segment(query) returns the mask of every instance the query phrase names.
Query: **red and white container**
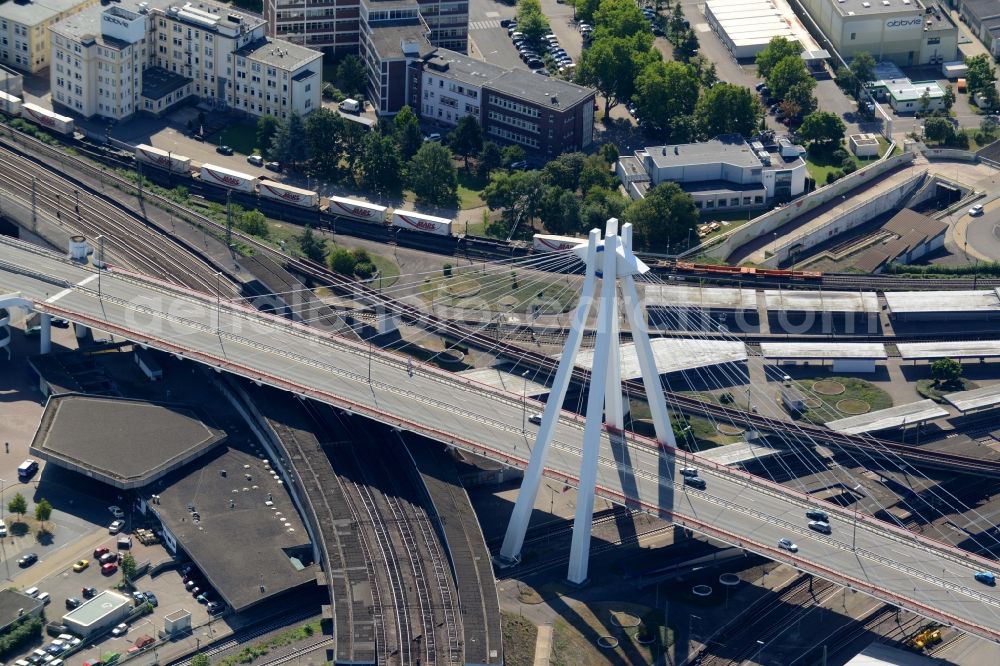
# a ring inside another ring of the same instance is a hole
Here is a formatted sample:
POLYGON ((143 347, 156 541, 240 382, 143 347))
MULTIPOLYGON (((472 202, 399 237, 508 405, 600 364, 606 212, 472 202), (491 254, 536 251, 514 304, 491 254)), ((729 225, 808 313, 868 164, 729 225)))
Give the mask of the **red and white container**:
POLYGON ((31 103, 23 103, 21 106, 21 117, 35 123, 64 135, 70 135, 74 132, 75 124, 72 118, 60 115, 31 103))
POLYGON ((384 224, 389 222, 389 211, 387 207, 347 198, 333 196, 328 198, 328 211, 335 215, 384 224))
POLYGON ((392 219, 392 225, 413 231, 438 235, 451 235, 451 230, 452 220, 409 211, 396 210, 392 219))
POLYGON ((203 181, 209 183, 226 187, 237 191, 250 193, 254 191, 258 177, 209 164, 205 164, 201 167, 200 176, 203 181))
POLYGON ((275 200, 307 208, 316 207, 318 200, 318 196, 316 192, 298 188, 271 180, 261 180, 258 188, 258 192, 261 198, 275 200))
POLYGON ((533 247, 535 251, 542 252, 551 252, 571 250, 579 245, 587 242, 586 239, 544 234, 535 234, 533 237, 533 247))
POLYGON ((135 156, 138 161, 169 170, 175 173, 189 173, 191 166, 191 158, 178 154, 166 151, 144 144, 140 144, 135 147, 135 156))

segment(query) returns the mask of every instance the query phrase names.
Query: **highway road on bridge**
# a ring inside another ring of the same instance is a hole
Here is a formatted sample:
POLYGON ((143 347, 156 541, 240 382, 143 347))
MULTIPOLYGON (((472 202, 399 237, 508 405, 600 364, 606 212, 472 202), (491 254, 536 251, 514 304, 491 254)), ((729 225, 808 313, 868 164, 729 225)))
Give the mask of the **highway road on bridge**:
MULTIPOLYGON (((105 272, 98 281, 93 270, 16 240, 2 239, 0 243, 0 293, 17 292, 35 303, 36 309, 91 325, 97 329, 354 411, 518 467, 524 467, 533 443, 534 425, 521 432, 524 416, 541 410, 541 405, 431 368, 410 366, 404 358, 224 302, 218 309, 214 295, 201 295, 136 276, 105 272)), ((810 500, 793 490, 693 457, 708 485, 706 491, 685 488, 675 472, 672 452, 659 450, 645 440, 623 442, 604 433, 597 493, 616 502, 625 502, 717 538, 792 565, 1000 643, 1000 591, 974 582, 973 571, 990 566, 986 561, 862 515, 857 525, 856 549, 852 548, 854 514, 841 508, 823 505, 832 517, 833 535, 825 536, 808 530, 804 512, 810 500), (776 548, 781 537, 789 537, 801 546, 796 556, 776 548)), ((555 432, 546 474, 574 485, 580 462, 583 420, 565 412, 555 432)))

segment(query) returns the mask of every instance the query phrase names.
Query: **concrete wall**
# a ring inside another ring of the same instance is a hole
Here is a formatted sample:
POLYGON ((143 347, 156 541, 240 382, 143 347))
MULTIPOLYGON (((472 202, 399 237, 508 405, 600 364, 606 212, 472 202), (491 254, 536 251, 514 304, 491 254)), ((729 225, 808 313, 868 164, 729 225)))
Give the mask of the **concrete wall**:
POLYGON ((972 152, 963 150, 939 148, 937 149, 926 149, 921 152, 929 159, 955 160, 962 161, 976 161, 978 158, 976 154, 972 152))
POLYGON ((904 152, 871 165, 839 180, 832 184, 824 186, 809 194, 781 208, 773 210, 738 228, 722 243, 710 251, 711 255, 726 258, 736 249, 759 236, 770 233, 787 223, 843 194, 897 167, 911 163, 915 155, 904 152))
POLYGON ((843 233, 863 224, 884 213, 891 211, 916 190, 926 176, 926 171, 908 179, 892 190, 864 203, 858 205, 818 227, 791 239, 778 248, 763 264, 776 267, 798 253, 821 244, 843 233))

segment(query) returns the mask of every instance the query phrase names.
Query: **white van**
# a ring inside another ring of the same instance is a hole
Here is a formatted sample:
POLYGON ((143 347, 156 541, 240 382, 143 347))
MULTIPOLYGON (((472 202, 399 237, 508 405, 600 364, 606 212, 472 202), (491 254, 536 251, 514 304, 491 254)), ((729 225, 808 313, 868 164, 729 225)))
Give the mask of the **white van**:
POLYGON ((360 102, 354 99, 349 98, 345 99, 339 103, 339 109, 346 112, 353 113, 359 113, 361 109, 360 102))
POLYGON ((46 604, 50 603, 51 599, 51 595, 47 592, 42 592, 37 595, 36 599, 46 604))
POLYGON ((24 590, 24 594, 30 597, 36 597, 39 592, 39 587, 32 586, 24 590))

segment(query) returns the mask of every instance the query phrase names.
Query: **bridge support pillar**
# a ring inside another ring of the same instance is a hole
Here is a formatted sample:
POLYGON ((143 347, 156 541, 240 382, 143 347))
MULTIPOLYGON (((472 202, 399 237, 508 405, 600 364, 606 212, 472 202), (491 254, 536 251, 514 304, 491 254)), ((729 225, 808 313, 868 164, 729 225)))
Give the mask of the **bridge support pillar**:
POLYGON ((82 340, 86 339, 90 331, 90 328, 84 325, 74 323, 74 328, 76 337, 78 340, 82 340))
POLYGON ((51 352, 51 322, 52 318, 50 314, 46 313, 41 313, 40 318, 40 354, 46 354, 51 352))
MULTIPOLYGON (((660 382, 645 326, 645 319, 632 276, 650 270, 631 253, 631 225, 625 225, 619 238, 617 219, 610 219, 602 243, 599 230, 592 230, 587 243, 572 250, 587 264, 579 302, 574 314, 552 388, 542 418, 497 563, 502 566, 514 564, 519 560, 525 534, 536 499, 555 425, 565 399, 585 325, 594 303, 597 277, 602 279, 596 343, 588 391, 577 501, 567 579, 574 584, 585 584, 588 574, 589 552, 598 463, 603 430, 622 432, 628 408, 627 396, 622 394, 617 290, 619 281, 624 281, 623 296, 637 350, 658 441, 671 447, 675 444, 660 382)), ((673 454, 664 450, 666 472, 671 482, 661 485, 659 501, 669 512, 672 507, 673 454)))
POLYGON ((378 306, 376 316, 376 328, 379 335, 396 332, 398 328, 398 318, 395 314, 383 307, 378 306))

